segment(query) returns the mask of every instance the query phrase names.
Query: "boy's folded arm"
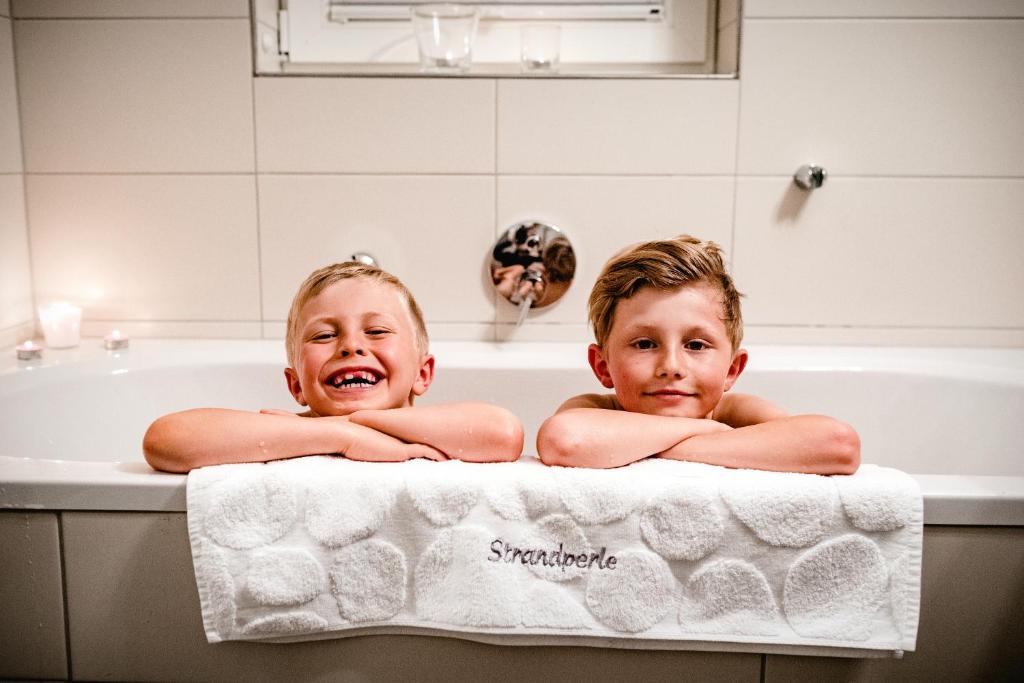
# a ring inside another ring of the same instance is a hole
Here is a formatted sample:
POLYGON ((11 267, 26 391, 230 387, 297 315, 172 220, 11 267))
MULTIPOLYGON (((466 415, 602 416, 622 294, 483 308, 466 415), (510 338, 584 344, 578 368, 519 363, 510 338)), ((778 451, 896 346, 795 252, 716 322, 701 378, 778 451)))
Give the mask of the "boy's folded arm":
POLYGON ((711 420, 657 416, 585 405, 601 405, 601 402, 589 402, 578 397, 566 402, 557 413, 545 421, 538 432, 537 449, 541 460, 548 465, 606 468, 623 466, 662 452, 685 439, 730 427, 711 420))
POLYGON ((473 462, 514 461, 521 455, 523 446, 523 428, 518 419, 510 412, 498 406, 474 401, 439 405, 409 407, 381 410, 365 410, 357 411, 348 416, 350 421, 358 425, 363 425, 411 444, 423 444, 438 450, 450 458, 473 462))
POLYGON ((830 417, 815 415, 798 415, 781 417, 719 433, 699 435, 680 442, 660 453, 661 457, 699 462, 727 467, 823 474, 852 474, 860 465, 860 443, 858 435, 849 425, 830 417))
POLYGON ((147 462, 156 469, 172 472, 184 473, 198 467, 219 464, 261 462, 317 454, 343 454, 352 459, 390 461, 399 461, 415 457, 433 457, 429 453, 369 428, 354 424, 342 417, 303 418, 292 415, 268 414, 217 408, 200 408, 162 416, 149 427, 143 441, 143 449, 147 462))

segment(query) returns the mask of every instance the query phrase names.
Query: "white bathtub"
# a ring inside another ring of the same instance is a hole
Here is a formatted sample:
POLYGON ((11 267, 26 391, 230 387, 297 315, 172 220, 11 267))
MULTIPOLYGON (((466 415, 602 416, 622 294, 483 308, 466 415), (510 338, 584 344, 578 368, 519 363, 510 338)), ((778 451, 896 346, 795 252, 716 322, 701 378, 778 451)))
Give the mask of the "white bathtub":
MULTIPOLYGON (((106 353, 97 340, 86 340, 78 350, 46 352, 42 362, 17 361, 11 351, 0 364, 0 507, 21 509, 184 511, 185 476, 152 472, 143 460, 140 444, 147 425, 160 414, 198 406, 295 408, 283 378, 284 353, 281 341, 237 341, 135 340, 128 352, 106 353)), ((751 362, 736 388, 771 398, 791 411, 828 413, 855 425, 862 438, 862 461, 897 467, 916 475, 925 496, 925 520, 929 524, 1024 525, 1024 421, 1019 419, 1024 401, 1024 350, 962 349, 894 349, 760 346, 750 348, 751 362)), ((438 371, 423 403, 471 399, 501 404, 521 416, 526 430, 526 454, 533 454, 537 426, 569 395, 602 389, 588 370, 583 344, 503 344, 434 342, 438 371)))
MULTIPOLYGON (((896 659, 844 660, 827 657, 786 657, 774 652, 637 652, 612 648, 488 646, 450 638, 380 635, 279 646, 251 643, 207 644, 203 633, 185 518, 185 476, 153 472, 142 459, 140 444, 145 429, 157 415, 198 405, 293 408, 282 377, 283 351, 280 341, 134 341, 128 353, 109 354, 93 339, 77 350, 47 352, 42 363, 17 362, 9 349, 0 362, 0 600, 0 679, 255 681, 344 676, 361 680, 421 679, 455 681, 496 680, 674 680, 681 674, 707 681, 871 678, 890 681, 1019 679, 1024 663, 1020 653, 1021 569, 1024 565, 1024 429, 1017 418, 1024 401, 1024 351, 758 347, 738 388, 771 397, 793 411, 830 413, 855 425, 863 438, 863 460, 903 468, 919 480, 926 498, 921 618, 916 651, 896 659)), ((516 344, 436 343, 438 378, 424 398, 436 402, 464 399, 491 401, 515 410, 527 428, 527 452, 532 454, 537 425, 568 395, 601 389, 586 365, 583 344, 516 344)))

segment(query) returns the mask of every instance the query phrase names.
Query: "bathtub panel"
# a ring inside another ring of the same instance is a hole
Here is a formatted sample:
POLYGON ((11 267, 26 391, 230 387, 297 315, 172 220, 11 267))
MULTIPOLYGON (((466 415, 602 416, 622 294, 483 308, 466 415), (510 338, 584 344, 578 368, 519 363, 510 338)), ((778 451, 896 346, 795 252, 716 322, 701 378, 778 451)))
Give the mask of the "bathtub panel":
POLYGON ((738 82, 733 80, 592 80, 503 79, 498 81, 498 173, 677 174, 733 174, 735 167, 735 127, 738 110, 738 82))
POLYGON ((12 21, 7 18, 0 18, 0 92, 5 94, 0 100, 0 173, 22 173, 21 135, 19 119, 12 34, 12 21))
POLYGON ((415 296, 428 322, 464 323, 493 322, 493 293, 485 278, 485 261, 493 246, 494 183, 490 177, 458 176, 292 176, 260 175, 259 181, 263 298, 263 311, 266 321, 285 321, 292 298, 300 283, 313 270, 333 262, 348 260, 354 252, 365 251, 375 256, 383 267, 402 279, 415 296))
POLYGON ((246 19, 158 20, 18 20, 15 33, 26 172, 252 172, 254 168, 250 26, 246 19))
POLYGON ((33 273, 36 297, 40 303, 64 298, 83 305, 86 320, 187 321, 259 321, 259 292, 255 184, 252 176, 126 175, 27 175, 28 216, 31 229, 33 273))
POLYGON ((24 199, 23 175, 0 175, 0 330, 12 327, 33 320, 30 262, 24 199))
POLYGON ((64 679, 68 677, 58 520, 56 514, 40 512, 0 512, 0 611, 0 679, 23 678, 64 679))
POLYGON ((255 78, 258 166, 259 172, 336 173, 492 173, 494 169, 494 81, 485 79, 355 78, 289 78, 255 78))
MULTIPOLYGON (((546 220, 564 230, 571 241, 576 254, 577 272, 570 288, 558 303, 531 313, 525 326, 549 341, 555 340, 543 330, 553 324, 587 325, 587 298, 604 263, 627 244, 647 240, 668 238, 686 231, 717 242, 730 251, 734 183, 731 178, 647 177, 571 177, 553 176, 531 177, 501 176, 498 182, 497 223, 495 237, 517 221, 535 218, 546 220)), ((502 299, 498 303, 498 322, 515 323, 519 309, 502 299)), ((525 340, 524 332, 509 331, 511 339, 525 340)), ((589 341, 589 336, 581 336, 580 341, 589 341)))
MULTIPOLYGON (((1006 329, 1024 327, 1024 311, 1017 294, 1024 289, 1024 269, 1020 269, 1021 238, 1019 217, 1024 214, 1024 180, 830 178, 822 189, 809 194, 796 188, 789 178, 747 178, 738 179, 733 275, 744 294, 744 320, 749 324, 880 327, 983 328, 1006 329)), ((943 339, 938 335, 930 344, 943 345, 943 339)), ((876 344, 888 343, 880 333, 876 344)))
POLYGON ((1024 20, 959 20, 937 21, 904 20, 818 21, 747 19, 743 25, 741 97, 738 167, 742 174, 792 174, 802 163, 820 163, 833 175, 1024 176, 1024 137, 1020 133, 1020 121, 1024 119, 1024 50, 1024 20))
POLYGON ((700 681, 759 681, 760 655, 570 647, 495 646, 455 639, 420 636, 369 636, 282 645, 232 642, 209 645, 205 640, 191 562, 185 514, 66 513, 64 522, 72 662, 75 677, 88 680, 277 681, 287 676, 308 681, 348 680, 371 681, 412 680, 430 682, 497 680, 610 680, 677 681, 682 671, 700 681))
POLYGON ((926 527, 923 550, 921 618, 916 651, 906 653, 903 659, 834 659, 814 657, 767 656, 765 683, 819 680, 853 682, 1011 681, 1024 679, 1024 631, 1020 616, 1024 611, 1024 528, 950 527, 926 527))

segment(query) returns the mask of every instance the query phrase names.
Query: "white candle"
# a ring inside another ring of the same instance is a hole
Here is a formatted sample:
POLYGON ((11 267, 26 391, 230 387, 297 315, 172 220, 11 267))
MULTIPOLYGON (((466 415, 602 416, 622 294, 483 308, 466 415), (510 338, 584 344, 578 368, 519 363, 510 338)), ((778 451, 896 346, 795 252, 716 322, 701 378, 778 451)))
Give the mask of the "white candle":
POLYGON ((16 346, 17 359, 22 360, 34 360, 41 359, 42 347, 34 343, 34 341, 30 339, 16 346))
POLYGON ((104 336, 104 345, 107 350, 118 350, 128 348, 130 338, 121 334, 119 330, 115 329, 108 335, 104 336))
POLYGON ((51 348, 67 348, 77 346, 80 340, 81 308, 66 302, 58 302, 40 307, 39 312, 41 326, 43 330, 46 345, 51 348))

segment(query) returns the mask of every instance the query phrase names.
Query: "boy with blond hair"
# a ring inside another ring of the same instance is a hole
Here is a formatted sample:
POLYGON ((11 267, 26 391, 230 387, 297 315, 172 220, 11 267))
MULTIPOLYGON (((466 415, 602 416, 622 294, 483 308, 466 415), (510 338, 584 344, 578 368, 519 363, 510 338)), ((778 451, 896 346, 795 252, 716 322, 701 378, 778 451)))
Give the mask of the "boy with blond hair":
POLYGON ((719 246, 684 235, 678 238, 640 243, 616 255, 603 268, 589 299, 589 315, 597 341, 588 348, 588 359, 596 378, 614 394, 586 394, 569 399, 541 426, 536 444, 541 460, 550 465, 605 468, 622 466, 652 456, 732 467, 825 474, 851 474, 859 467, 860 442, 855 430, 830 416, 790 415, 772 402, 752 395, 728 393, 747 365, 748 352, 740 347, 743 333, 739 294, 725 268, 719 246))
POLYGON ((428 351, 428 338, 421 311, 407 288, 395 277, 378 268, 353 262, 331 265, 313 272, 298 289, 288 316, 286 342, 288 366, 284 371, 290 394, 308 410, 298 415, 278 410, 254 412, 214 408, 188 410, 159 418, 149 427, 143 442, 145 456, 152 468, 183 473, 197 467, 227 463, 260 462, 317 454, 338 454, 354 460, 397 462, 415 458, 442 460, 451 458, 479 462, 517 460, 524 444, 522 426, 514 415, 495 405, 467 402, 414 408, 413 399, 425 393, 434 378, 435 359, 428 351))

